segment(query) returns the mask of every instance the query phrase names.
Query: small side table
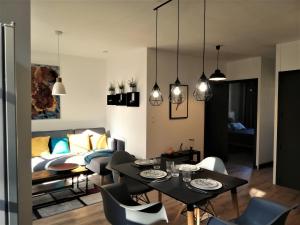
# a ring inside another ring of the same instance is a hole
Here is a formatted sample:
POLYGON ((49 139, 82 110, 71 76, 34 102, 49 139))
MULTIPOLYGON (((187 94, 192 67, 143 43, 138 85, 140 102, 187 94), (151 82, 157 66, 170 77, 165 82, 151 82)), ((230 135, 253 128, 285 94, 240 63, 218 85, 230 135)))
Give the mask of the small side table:
POLYGON ((184 150, 176 152, 170 153, 171 154, 165 153, 161 154, 161 157, 162 165, 165 165, 165 161, 171 160, 176 162, 174 163, 183 163, 196 164, 200 162, 201 158, 201 152, 197 150, 191 149, 187 150, 184 150))

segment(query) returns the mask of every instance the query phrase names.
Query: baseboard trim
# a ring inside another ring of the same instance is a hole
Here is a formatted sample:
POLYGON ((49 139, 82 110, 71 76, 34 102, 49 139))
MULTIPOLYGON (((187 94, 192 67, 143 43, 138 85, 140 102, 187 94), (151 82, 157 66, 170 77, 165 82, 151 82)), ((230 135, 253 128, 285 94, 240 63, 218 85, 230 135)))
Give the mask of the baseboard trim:
POLYGON ((258 168, 256 165, 255 168, 256 169, 261 169, 266 168, 273 167, 273 161, 269 162, 268 162, 260 164, 259 164, 258 168))

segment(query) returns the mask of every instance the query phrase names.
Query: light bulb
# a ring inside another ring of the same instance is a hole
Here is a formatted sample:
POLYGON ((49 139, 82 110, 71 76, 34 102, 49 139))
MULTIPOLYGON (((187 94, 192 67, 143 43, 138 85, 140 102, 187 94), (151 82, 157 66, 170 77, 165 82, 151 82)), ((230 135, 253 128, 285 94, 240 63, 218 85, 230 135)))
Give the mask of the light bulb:
POLYGON ((159 91, 158 90, 154 90, 152 94, 152 95, 154 98, 158 98, 159 96, 159 91))
POLYGON ((207 86, 206 82, 201 82, 198 88, 200 92, 206 92, 208 87, 207 86))
POLYGON ((179 87, 175 87, 173 90, 173 94, 177 96, 181 94, 181 91, 179 87))

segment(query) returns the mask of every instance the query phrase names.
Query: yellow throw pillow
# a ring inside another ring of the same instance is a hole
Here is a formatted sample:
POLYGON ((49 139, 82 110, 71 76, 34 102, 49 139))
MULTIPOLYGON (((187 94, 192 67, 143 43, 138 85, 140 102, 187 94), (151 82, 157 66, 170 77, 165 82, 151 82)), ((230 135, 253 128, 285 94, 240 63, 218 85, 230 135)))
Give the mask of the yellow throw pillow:
POLYGON ((90 136, 92 147, 93 150, 106 149, 108 148, 107 138, 106 134, 101 134, 103 135, 97 134, 92 134, 94 135, 90 136))
POLYGON ((68 134, 70 149, 71 153, 79 154, 80 153, 85 153, 91 150, 89 136, 86 134, 68 134))
POLYGON ((50 136, 46 136, 42 137, 36 137, 32 138, 32 157, 37 157, 45 155, 49 155, 50 153, 49 144, 50 136))

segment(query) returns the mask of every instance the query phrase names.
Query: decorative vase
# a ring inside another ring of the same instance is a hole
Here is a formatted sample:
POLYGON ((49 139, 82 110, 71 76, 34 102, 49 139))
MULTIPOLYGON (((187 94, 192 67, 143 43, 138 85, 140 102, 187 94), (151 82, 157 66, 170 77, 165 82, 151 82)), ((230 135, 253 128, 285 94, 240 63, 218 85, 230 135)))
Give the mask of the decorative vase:
POLYGON ((130 87, 131 91, 132 92, 136 92, 137 91, 137 87, 136 86, 134 87, 130 87))

